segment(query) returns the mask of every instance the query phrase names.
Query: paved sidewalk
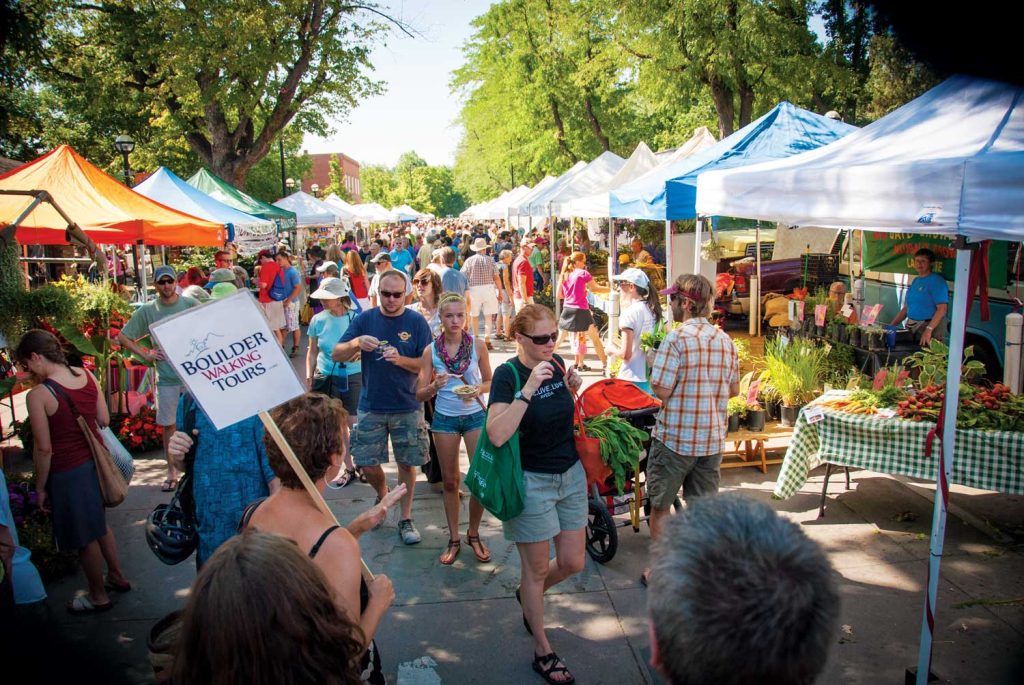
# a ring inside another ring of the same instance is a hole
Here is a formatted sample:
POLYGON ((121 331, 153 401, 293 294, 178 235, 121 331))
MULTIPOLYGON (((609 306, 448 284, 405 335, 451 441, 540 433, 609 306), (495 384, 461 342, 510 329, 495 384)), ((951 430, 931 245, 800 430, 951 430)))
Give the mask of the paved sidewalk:
MULTIPOLYGON (((928 486, 908 485, 879 474, 853 471, 853 489, 845 491, 841 474, 832 477, 826 518, 816 519, 823 469, 816 470, 799 494, 784 502, 769 500, 778 469, 764 475, 755 469, 733 469, 723 473, 723 490, 761 499, 797 522, 827 550, 841 581, 841 618, 830 660, 820 683, 869 684, 902 682, 904 669, 916 662, 927 566, 931 505, 922 495, 928 486)), ((499 522, 485 515, 482 534, 495 556, 491 564, 478 564, 467 547, 451 568, 436 562, 447 540, 441 498, 420 478, 413 512, 424 542, 409 548, 400 543, 393 519, 359 541, 368 566, 393 578, 398 597, 377 634, 389 683, 542 683, 530 667, 531 640, 524 631, 513 593, 520 575, 516 548, 502 539, 499 522)), ((952 503, 981 525, 969 525, 953 515, 948 524, 937 615, 934 668, 946 681, 960 683, 1019 683, 1024 629, 1024 498, 955 488, 952 503)), ((49 586, 50 599, 32 613, 134 684, 153 682, 147 659, 146 634, 156 620, 183 604, 195 574, 192 560, 173 567, 162 565, 147 548, 142 529, 146 515, 169 495, 159 492, 163 461, 152 455, 137 460, 139 469, 126 503, 109 512, 127 573, 137 589, 116 598, 113 611, 83 618, 66 615, 63 604, 83 582, 78 574, 49 586)), ((616 557, 603 567, 588 558, 585 571, 547 594, 549 638, 581 683, 638 684, 656 682, 647 666, 646 593, 637 580, 647 561, 649 535, 645 524, 638 533, 622 527, 616 557)), ((341 491, 327 491, 327 499, 343 524, 374 501, 370 486, 356 483, 341 491)), ((494 365, 511 349, 500 344, 494 365)), ((394 466, 386 471, 394 483, 394 466)))

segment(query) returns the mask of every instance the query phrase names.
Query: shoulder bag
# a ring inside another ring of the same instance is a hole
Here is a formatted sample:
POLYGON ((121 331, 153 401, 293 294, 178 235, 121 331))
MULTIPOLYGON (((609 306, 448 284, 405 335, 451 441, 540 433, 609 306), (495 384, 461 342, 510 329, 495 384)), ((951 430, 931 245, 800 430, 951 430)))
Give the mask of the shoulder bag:
POLYGON ((125 500, 128 489, 128 483, 115 463, 111 454, 95 431, 88 424, 87 420, 81 414, 75 404, 59 384, 51 380, 47 380, 44 384, 54 394, 55 398, 63 398, 68 405, 85 438, 94 459, 102 498, 106 507, 115 507, 125 500))
MULTIPOLYGON (((471 494, 492 514, 500 520, 507 521, 519 515, 525 506, 525 494, 520 456, 518 429, 502 446, 495 446, 489 439, 485 422, 474 453, 473 459, 464 481, 471 494)), ((518 371, 510 362, 506 362, 513 375, 516 393, 521 389, 518 371)))

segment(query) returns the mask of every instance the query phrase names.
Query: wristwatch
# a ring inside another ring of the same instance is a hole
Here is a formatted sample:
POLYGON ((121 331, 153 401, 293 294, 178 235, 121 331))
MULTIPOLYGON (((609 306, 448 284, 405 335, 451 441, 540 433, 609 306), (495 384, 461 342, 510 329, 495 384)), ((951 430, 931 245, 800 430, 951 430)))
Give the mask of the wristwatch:
POLYGON ((528 405, 531 399, 524 396, 521 390, 514 393, 513 401, 519 400, 528 405))

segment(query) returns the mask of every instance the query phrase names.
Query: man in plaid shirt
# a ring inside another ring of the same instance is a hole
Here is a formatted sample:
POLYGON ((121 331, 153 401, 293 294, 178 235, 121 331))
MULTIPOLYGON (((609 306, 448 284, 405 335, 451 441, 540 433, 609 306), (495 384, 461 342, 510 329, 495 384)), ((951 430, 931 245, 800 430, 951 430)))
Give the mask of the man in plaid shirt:
MULTIPOLYGON (((673 286, 660 292, 669 296, 674 320, 681 322, 681 326, 669 332, 656 354, 651 376, 652 389, 663 403, 655 428, 647 464, 647 485, 651 506, 650 530, 652 539, 657 538, 680 487, 687 502, 701 496, 718 492, 720 479, 721 449, 727 430, 727 400, 738 393, 739 363, 736 348, 727 334, 707 320, 713 304, 714 291, 711 283, 702 275, 682 275, 673 286)), ((640 580, 646 585, 647 571, 640 580)))
POLYGON ((502 298, 497 266, 493 259, 488 253, 490 248, 485 238, 477 236, 470 248, 475 254, 467 259, 460 270, 468 278, 470 295, 467 316, 473 336, 477 335, 476 326, 477 319, 482 312, 485 318, 484 341, 487 349, 493 349, 490 339, 493 328, 493 316, 499 312, 499 304, 502 298))

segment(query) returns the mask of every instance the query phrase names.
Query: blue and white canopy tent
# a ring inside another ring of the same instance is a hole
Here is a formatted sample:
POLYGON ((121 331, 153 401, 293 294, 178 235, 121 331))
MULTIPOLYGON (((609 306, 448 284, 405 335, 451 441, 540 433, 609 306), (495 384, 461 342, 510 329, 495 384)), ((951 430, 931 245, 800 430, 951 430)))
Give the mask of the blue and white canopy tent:
POLYGON ((942 439, 931 535, 929 572, 917 668, 917 685, 926 685, 931 665, 935 610, 955 441, 965 327, 970 300, 969 275, 978 240, 1024 240, 1024 87, 960 76, 951 78, 887 116, 824 148, 784 160, 701 175, 697 185, 696 209, 702 214, 719 214, 777 221, 793 226, 810 225, 892 232, 942 234, 955 237, 957 250, 945 399, 939 434, 942 439))

